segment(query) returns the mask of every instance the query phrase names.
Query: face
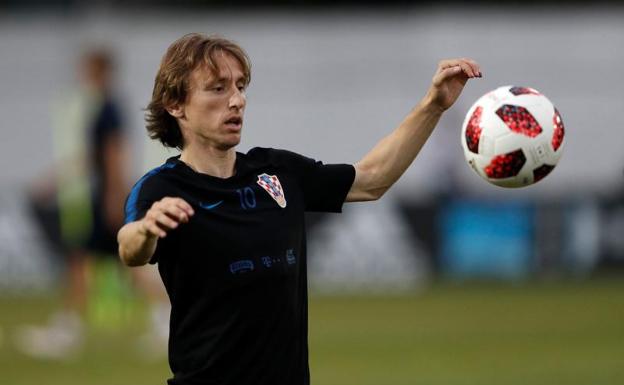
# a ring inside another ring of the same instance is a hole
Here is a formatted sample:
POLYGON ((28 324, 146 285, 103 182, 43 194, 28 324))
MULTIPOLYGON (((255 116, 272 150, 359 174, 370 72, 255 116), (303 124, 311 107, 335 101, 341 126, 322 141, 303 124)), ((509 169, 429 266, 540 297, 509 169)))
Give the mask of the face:
POLYGON ((183 105, 176 106, 168 111, 177 118, 184 137, 185 146, 195 144, 212 147, 219 150, 229 150, 240 143, 244 111, 246 103, 245 89, 246 85, 243 68, 236 58, 226 52, 218 52, 214 60, 219 72, 214 74, 209 68, 201 66, 192 72, 189 82, 189 89, 186 101, 183 105))
POLYGON ((111 69, 109 64, 104 60, 106 59, 93 56, 88 56, 83 58, 81 72, 83 82, 90 87, 99 90, 106 89, 111 79, 111 69))

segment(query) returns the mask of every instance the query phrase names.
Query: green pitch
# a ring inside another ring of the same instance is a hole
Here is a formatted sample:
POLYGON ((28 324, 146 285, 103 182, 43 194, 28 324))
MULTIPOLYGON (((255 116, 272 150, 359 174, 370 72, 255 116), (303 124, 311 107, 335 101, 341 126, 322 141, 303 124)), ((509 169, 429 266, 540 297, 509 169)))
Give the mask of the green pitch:
MULTIPOLYGON (((577 283, 506 285, 438 285, 420 293, 397 296, 311 298, 310 303, 310 345, 312 385, 525 385, 611 385, 624 384, 624 279, 577 283)), ((20 324, 41 322, 57 303, 57 298, 0 298, 0 362, 1 384, 12 385, 124 385, 163 384, 169 373, 165 360, 142 360, 134 342, 145 322, 140 306, 132 312, 126 325, 117 330, 98 330, 89 334, 84 354, 76 359, 59 363, 32 360, 16 352, 11 342, 11 334, 20 324)))

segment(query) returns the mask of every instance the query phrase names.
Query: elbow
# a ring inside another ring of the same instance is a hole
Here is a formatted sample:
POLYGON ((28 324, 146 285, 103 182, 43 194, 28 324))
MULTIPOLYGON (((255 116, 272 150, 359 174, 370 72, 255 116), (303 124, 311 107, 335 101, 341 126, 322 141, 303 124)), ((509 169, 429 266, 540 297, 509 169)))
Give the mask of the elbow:
POLYGON ((393 184, 387 179, 387 175, 381 171, 377 169, 373 169, 368 171, 368 177, 367 175, 368 182, 365 191, 366 196, 368 201, 376 201, 380 199, 390 188, 393 184))
POLYGON ((378 200, 389 190, 392 185, 391 180, 382 171, 377 168, 367 167, 361 164, 356 164, 356 179, 352 188, 349 201, 357 201, 361 202, 378 200))
POLYGON ((372 201, 376 201, 380 199, 388 190, 390 186, 384 186, 380 187, 368 187, 370 188, 360 190, 357 194, 354 194, 357 198, 352 200, 356 201, 365 202, 372 201))
POLYGON ((383 186, 381 187, 373 188, 369 191, 367 193, 368 197, 369 197, 368 201, 376 201, 380 199, 389 189, 390 186, 383 186))

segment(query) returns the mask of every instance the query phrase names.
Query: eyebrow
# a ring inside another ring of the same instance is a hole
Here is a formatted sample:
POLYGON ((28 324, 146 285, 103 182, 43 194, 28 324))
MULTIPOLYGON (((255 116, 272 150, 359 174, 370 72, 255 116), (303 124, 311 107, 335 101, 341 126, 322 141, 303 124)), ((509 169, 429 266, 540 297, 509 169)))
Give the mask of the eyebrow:
MULTIPOLYGON (((204 86, 209 86, 217 84, 224 83, 228 82, 231 79, 228 77, 220 77, 207 80, 203 81, 204 86)), ((245 77, 243 76, 242 76, 238 79, 236 79, 236 83, 237 83, 241 82, 246 83, 245 77)))
MULTIPOLYGON (((218 78, 213 80, 211 83, 214 82, 226 82, 230 80, 230 78, 228 77, 220 77, 218 78)), ((238 78, 234 80, 237 82, 241 81, 245 82, 245 76, 243 75, 238 78)))

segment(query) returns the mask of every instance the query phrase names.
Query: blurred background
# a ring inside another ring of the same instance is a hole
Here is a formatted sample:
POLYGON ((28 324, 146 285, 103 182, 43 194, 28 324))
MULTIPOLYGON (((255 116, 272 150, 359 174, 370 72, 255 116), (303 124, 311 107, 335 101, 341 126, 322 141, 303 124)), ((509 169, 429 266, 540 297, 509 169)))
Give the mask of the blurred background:
MULTIPOLYGON (((272 2, 105 0, 90 2, 25 0, 0 2, 0 131, 0 369, 3 384, 162 384, 169 375, 165 351, 168 309, 154 269, 121 269, 114 256, 98 256, 106 247, 91 247, 85 223, 99 223, 97 218, 75 218, 66 202, 87 206, 92 198, 111 208, 139 177, 176 153, 148 140, 142 120, 160 58, 173 41, 188 32, 219 33, 242 44, 253 63, 241 152, 257 146, 289 149, 326 162, 356 163, 380 138, 389 133, 424 95, 440 58, 471 57, 479 62, 485 77, 470 82, 455 105, 447 112, 412 167, 380 202, 346 205, 342 215, 309 215, 310 345, 312 382, 317 385, 383 384, 624 384, 624 138, 621 115, 624 107, 624 5, 616 2, 509 2, 504 5, 486 1, 433 3, 277 0, 272 2), (535 186, 510 190, 487 185, 466 165, 460 144, 461 125, 468 108, 483 94, 502 85, 530 86, 546 94, 560 111, 566 128, 566 148, 558 167, 535 186), (103 193, 94 195, 87 186, 97 186, 103 193)), ((108 213, 99 222, 113 224, 119 219, 108 213)))

